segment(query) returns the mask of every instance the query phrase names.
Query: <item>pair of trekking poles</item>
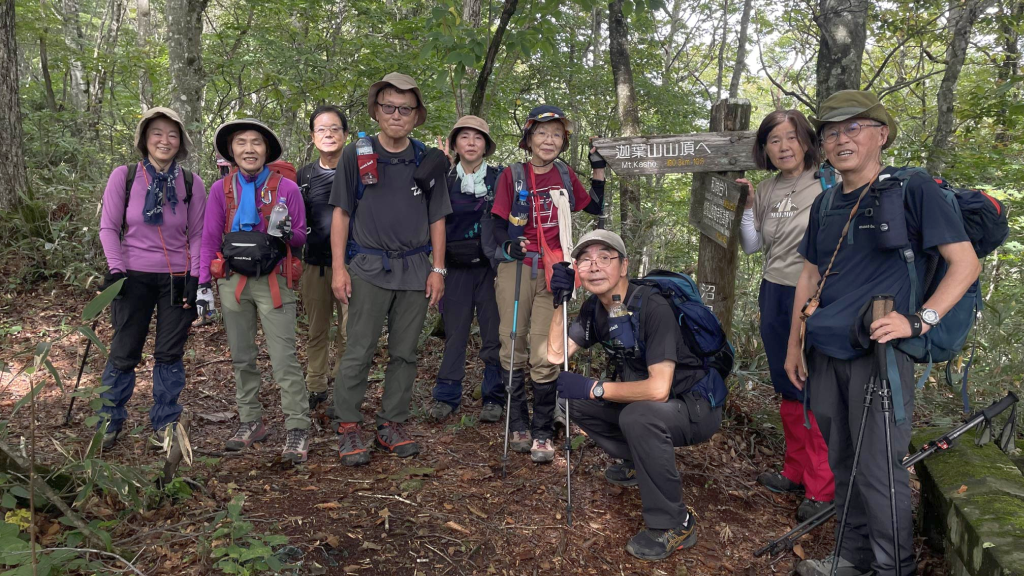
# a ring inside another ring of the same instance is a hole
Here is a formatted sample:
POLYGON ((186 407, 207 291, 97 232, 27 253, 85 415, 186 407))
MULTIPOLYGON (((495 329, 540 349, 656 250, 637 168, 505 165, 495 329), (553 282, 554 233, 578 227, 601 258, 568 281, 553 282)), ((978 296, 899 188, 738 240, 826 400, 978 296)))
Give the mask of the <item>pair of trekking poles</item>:
MULTIPOLYGON (((502 477, 505 478, 508 457, 511 405, 511 399, 513 388, 513 376, 515 364, 515 354, 523 261, 517 259, 516 266, 516 276, 514 292, 513 322, 510 336, 511 343, 509 376, 506 389, 506 420, 504 434, 504 450, 502 460, 502 477)), ((567 526, 572 526, 571 471, 571 462, 570 403, 569 399, 565 399, 565 441, 564 446, 566 462, 566 483, 567 493, 566 516, 567 526)), ((568 348, 568 333, 567 310, 571 293, 563 301, 561 306, 563 318, 563 367, 564 371, 569 371, 568 348)), ((521 243, 526 242, 526 237, 520 237, 515 240, 521 243)))

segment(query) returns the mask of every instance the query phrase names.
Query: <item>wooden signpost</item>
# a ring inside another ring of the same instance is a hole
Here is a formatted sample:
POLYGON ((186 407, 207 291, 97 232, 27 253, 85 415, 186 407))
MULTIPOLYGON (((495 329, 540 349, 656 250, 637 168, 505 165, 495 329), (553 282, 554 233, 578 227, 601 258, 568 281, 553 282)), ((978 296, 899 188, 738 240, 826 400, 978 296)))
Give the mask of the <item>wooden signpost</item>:
POLYGON ((697 134, 595 139, 593 143, 613 171, 622 176, 648 175, 671 173, 693 173, 693 179, 689 221, 701 231, 696 279, 705 302, 715 312, 729 336, 735 299, 735 281, 738 253, 739 224, 747 194, 746 188, 734 183, 747 170, 756 169, 752 155, 755 132, 749 130, 751 105, 747 99, 722 99, 711 108, 710 132, 697 134))

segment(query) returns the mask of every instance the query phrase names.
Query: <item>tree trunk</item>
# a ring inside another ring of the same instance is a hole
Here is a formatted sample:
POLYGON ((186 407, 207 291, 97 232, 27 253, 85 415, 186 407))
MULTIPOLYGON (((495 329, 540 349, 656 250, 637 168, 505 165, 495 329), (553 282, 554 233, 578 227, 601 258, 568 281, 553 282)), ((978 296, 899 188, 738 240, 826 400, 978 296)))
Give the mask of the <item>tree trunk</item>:
POLYGON ((830 95, 840 90, 860 88, 862 57, 866 42, 866 23, 869 0, 819 0, 820 13, 814 18, 820 30, 820 39, 817 60, 817 82, 815 99, 818 105, 830 95))
POLYGON ((936 175, 941 173, 948 154, 955 116, 954 107, 956 85, 966 57, 968 45, 975 21, 987 2, 983 0, 951 0, 947 26, 952 30, 952 36, 946 50, 946 66, 937 97, 937 122, 933 134, 932 143, 927 164, 928 172, 936 175))
MULTIPOLYGON (((44 26, 41 31, 39 37, 40 58, 41 72, 44 84, 44 92, 47 108, 52 112, 57 112, 58 110, 49 67, 47 43, 48 28, 44 26)), ((40 3, 44 11, 46 10, 45 1, 41 0, 40 3)))
POLYGON ((85 49, 84 35, 80 24, 79 5, 78 0, 63 0, 63 22, 64 36, 71 53, 69 57, 70 89, 70 97, 72 105, 77 111, 84 111, 88 104, 88 88, 84 68, 81 61, 81 57, 85 49))
POLYGON ((463 20, 469 23, 474 28, 480 27, 481 21, 481 0, 463 0, 463 20))
POLYGON ((743 72, 745 68, 746 48, 747 37, 752 5, 752 0, 745 0, 741 19, 741 23, 738 41, 736 62, 730 84, 729 93, 729 98, 738 98, 739 90, 743 72))
POLYGON ((724 67, 725 48, 728 35, 728 20, 729 0, 725 0, 723 7, 722 20, 721 26, 722 34, 721 40, 719 45, 718 66, 716 80, 716 97, 721 100, 724 96, 723 91, 724 67))
MULTIPOLYGON (((1003 60, 998 71, 998 77, 1000 85, 1012 80, 1020 71, 1021 49, 1019 44, 1020 33, 1016 27, 1017 23, 1024 21, 1024 0, 1006 0, 1000 11, 999 26, 999 34, 1003 48, 1003 60)), ((1003 146, 1007 145, 1011 139, 1011 134, 1007 126, 1009 116, 1007 107, 1003 106, 998 115, 995 138, 996 142, 1003 146)), ((1012 88, 1004 101, 1011 101, 1018 92, 1016 88, 1012 88)))
POLYGON ((177 111, 197 148, 196 154, 189 156, 193 163, 201 157, 202 127, 202 101, 204 81, 201 53, 202 16, 209 0, 167 0, 165 9, 168 34, 168 51, 171 76, 171 107, 177 111))
POLYGON ((600 5, 596 4, 592 11, 592 30, 591 34, 592 44, 592 66, 597 67, 600 60, 601 50, 601 34, 603 11, 600 5))
MULTIPOLYGON (((622 10, 623 0, 613 0, 609 5, 609 59, 612 71, 615 89, 618 118, 622 137, 635 137, 642 133, 629 51, 628 26, 622 10)), ((629 242, 636 246, 642 245, 642 239, 634 236, 639 227, 640 205, 638 179, 634 177, 620 177, 620 214, 621 230, 628 249, 632 252, 629 242)))
POLYGON ((27 178, 22 145, 22 124, 19 105, 18 56, 15 32, 15 0, 0 0, 0 182, 5 183, 0 188, 0 210, 8 210, 18 204, 20 195, 27 191, 27 178))
MULTIPOLYGON (((137 44, 140 59, 145 63, 149 58, 149 43, 153 34, 153 28, 151 22, 150 0, 136 0, 137 12, 136 24, 137 32, 137 44)), ((146 66, 142 64, 139 68, 139 92, 140 104, 143 112, 152 106, 152 83, 146 66)))
POLYGON ((475 88, 470 102, 469 114, 482 116, 487 86, 493 67, 510 20, 517 8, 518 0, 505 0, 503 9, 486 55, 484 64, 478 76, 475 88))

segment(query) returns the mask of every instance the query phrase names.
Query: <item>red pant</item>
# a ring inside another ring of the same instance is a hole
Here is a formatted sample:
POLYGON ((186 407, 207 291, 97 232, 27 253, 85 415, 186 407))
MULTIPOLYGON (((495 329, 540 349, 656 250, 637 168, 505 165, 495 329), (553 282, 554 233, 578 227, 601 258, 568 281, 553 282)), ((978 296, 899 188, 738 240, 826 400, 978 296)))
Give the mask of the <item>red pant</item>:
POLYGON ((835 492, 834 478, 828 463, 828 450, 813 413, 808 412, 811 428, 804 427, 803 407, 800 401, 782 399, 780 411, 786 445, 784 466, 781 474, 788 479, 805 486, 805 496, 817 501, 833 501, 835 492))

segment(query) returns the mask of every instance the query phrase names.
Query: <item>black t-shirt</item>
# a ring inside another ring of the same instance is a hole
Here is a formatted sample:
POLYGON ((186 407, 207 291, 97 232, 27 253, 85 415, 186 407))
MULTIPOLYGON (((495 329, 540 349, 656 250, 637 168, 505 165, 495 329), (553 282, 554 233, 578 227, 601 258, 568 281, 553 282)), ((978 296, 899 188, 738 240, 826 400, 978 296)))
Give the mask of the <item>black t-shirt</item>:
POLYGON ((448 175, 448 189, 452 211, 446 220, 446 238, 449 243, 463 240, 480 238, 482 232, 481 219, 485 216, 489 217, 494 198, 497 179, 502 167, 487 166, 485 180, 487 194, 482 197, 463 193, 461 188, 462 180, 458 177, 455 166, 450 169, 448 175))
POLYGON ((318 160, 300 169, 300 184, 306 207, 307 227, 307 240, 304 249, 304 261, 316 265, 331 266, 330 230, 332 221, 333 209, 329 201, 331 196, 336 169, 323 168, 318 160), (308 173, 308 183, 304 176, 308 173))
MULTIPOLYGON (((862 201, 838 252, 821 295, 821 306, 807 321, 807 342, 829 356, 841 359, 851 359, 863 354, 851 347, 849 332, 863 305, 875 295, 894 295, 896 311, 909 314, 919 311, 910 309, 911 283, 907 265, 899 250, 883 250, 878 247, 879 233, 876 223, 877 199, 874 192, 869 192, 862 201)), ((968 240, 962 221, 935 182, 924 173, 916 172, 908 176, 904 206, 909 243, 915 255, 914 261, 919 281, 919 294, 923 295, 924 287, 920 285, 925 277, 928 258, 938 256, 938 246, 968 240)), ((864 187, 845 193, 837 192, 821 226, 822 203, 826 194, 819 195, 812 205, 807 230, 798 251, 824 275, 852 209, 864 187)), ((880 182, 895 172, 896 168, 886 167, 879 176, 880 182)))
MULTIPOLYGON (((637 338, 644 343, 644 358, 627 355, 624 359, 622 379, 627 382, 643 380, 649 377, 648 367, 667 360, 675 361, 672 385, 672 396, 678 398, 706 375, 702 360, 690 350, 684 339, 672 308, 664 298, 649 287, 639 287, 631 283, 628 288, 625 301, 627 306, 634 307, 635 301, 643 294, 636 294, 637 290, 648 291, 641 307, 636 313, 641 315, 639 323, 640 333, 637 338)), ((619 352, 609 336, 608 312, 595 296, 590 296, 591 302, 585 303, 584 309, 594 306, 593 322, 589 326, 578 317, 570 328, 569 335, 576 344, 583 348, 588 348, 596 344, 602 344, 608 352, 619 352)))
MULTIPOLYGON (((378 183, 365 187, 364 193, 356 208, 350 238, 365 248, 388 251, 405 252, 430 245, 430 224, 446 217, 451 211, 445 178, 437 178, 431 190, 421 190, 415 182, 415 151, 411 141, 406 149, 398 153, 392 153, 385 150, 374 135, 371 139, 378 160, 378 183)), ((382 256, 361 253, 356 255, 349 264, 349 271, 375 286, 393 290, 423 290, 431 268, 430 254, 423 253, 391 261, 391 273, 384 270, 382 256)), ((355 143, 350 143, 344 149, 338 167, 340 171, 334 180, 330 204, 351 214, 356 202, 359 178, 355 143)))

